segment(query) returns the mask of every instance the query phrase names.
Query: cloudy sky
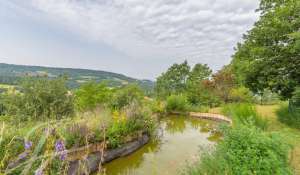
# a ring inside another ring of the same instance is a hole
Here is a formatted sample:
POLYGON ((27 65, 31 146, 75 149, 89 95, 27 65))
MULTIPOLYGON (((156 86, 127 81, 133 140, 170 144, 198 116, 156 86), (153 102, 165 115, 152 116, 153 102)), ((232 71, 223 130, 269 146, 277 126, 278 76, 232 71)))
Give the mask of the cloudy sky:
POLYGON ((255 11, 259 4, 259 0, 25 0, 0 0, 0 62, 19 64, 64 67, 86 68, 110 71, 125 74, 137 78, 153 79, 175 62, 181 62, 186 59, 192 64, 199 63, 206 63, 215 71, 230 62, 236 43, 241 40, 242 34, 249 30, 258 17, 255 11))

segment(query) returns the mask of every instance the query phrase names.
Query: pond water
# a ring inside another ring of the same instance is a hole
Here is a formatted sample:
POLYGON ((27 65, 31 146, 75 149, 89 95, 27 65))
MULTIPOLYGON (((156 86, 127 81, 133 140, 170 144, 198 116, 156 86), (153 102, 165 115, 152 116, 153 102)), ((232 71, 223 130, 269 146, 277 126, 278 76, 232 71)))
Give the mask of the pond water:
POLYGON ((107 175, 126 175, 130 174, 145 175, 154 175, 158 174, 171 175, 175 174, 187 165, 187 161, 192 162, 197 160, 200 152, 205 150, 203 148, 212 146, 218 139, 220 137, 217 133, 213 134, 212 130, 217 126, 217 122, 197 119, 185 116, 169 116, 163 118, 160 123, 160 128, 158 131, 158 138, 152 141, 134 153, 126 157, 117 159, 109 163, 104 166, 107 175))

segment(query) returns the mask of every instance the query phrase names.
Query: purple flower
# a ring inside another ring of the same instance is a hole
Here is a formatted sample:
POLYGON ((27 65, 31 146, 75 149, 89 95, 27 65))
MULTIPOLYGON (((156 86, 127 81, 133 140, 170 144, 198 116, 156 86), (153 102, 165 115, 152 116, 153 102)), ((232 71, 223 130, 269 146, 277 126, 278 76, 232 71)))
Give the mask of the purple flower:
POLYGON ((66 156, 66 154, 65 149, 66 151, 64 143, 62 140, 57 140, 55 144, 55 148, 57 153, 60 155, 60 159, 63 160, 65 160, 66 156))
POLYGON ((24 146, 26 150, 29 150, 32 146, 32 142, 30 141, 25 141, 24 146))
POLYGON ((24 152, 22 153, 18 156, 20 160, 24 160, 28 155, 28 152, 24 152))
POLYGON ((41 168, 39 168, 35 171, 35 175, 43 175, 43 172, 41 168))

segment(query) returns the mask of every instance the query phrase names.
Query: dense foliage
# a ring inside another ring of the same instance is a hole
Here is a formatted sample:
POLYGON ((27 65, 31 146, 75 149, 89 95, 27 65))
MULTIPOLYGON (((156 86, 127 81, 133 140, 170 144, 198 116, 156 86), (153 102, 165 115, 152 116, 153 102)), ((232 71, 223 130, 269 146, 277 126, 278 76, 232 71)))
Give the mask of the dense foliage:
POLYGON ((155 131, 156 123, 151 111, 143 100, 143 91, 136 85, 130 85, 113 90, 104 84, 92 82, 85 84, 73 94, 66 86, 66 80, 62 78, 50 80, 43 78, 29 80, 22 83, 19 92, 6 92, 1 98, 1 104, 5 115, 0 118, 3 123, 0 127, 0 173, 9 174, 63 174, 68 168, 69 162, 66 158, 66 151, 73 151, 79 148, 90 144, 103 142, 106 148, 116 148, 129 141, 135 139, 143 134, 151 135, 155 131), (75 113, 74 104, 80 109, 80 113, 75 113), (72 100, 74 95, 76 100, 72 100), (101 108, 96 108, 101 104, 101 108))
POLYGON ((60 119, 74 115, 74 108, 73 97, 71 93, 66 86, 66 78, 60 78, 52 80, 41 78, 39 79, 29 79, 23 82, 20 86, 21 92, 7 93, 3 95, 5 114, 11 116, 15 119, 19 121, 37 120, 54 119, 60 119))
POLYGON ((143 91, 137 85, 133 84, 131 84, 119 89, 114 93, 110 103, 110 105, 112 109, 116 109, 118 110, 130 105, 131 102, 136 102, 140 104, 142 99, 143 99, 143 91))
POLYGON ((232 175, 238 175, 261 174, 267 175, 280 174, 293 174, 289 167, 288 160, 288 154, 289 146, 281 140, 282 138, 278 135, 265 133, 253 126, 240 125, 231 129, 227 128, 224 132, 224 140, 218 144, 215 151, 202 156, 200 161, 194 166, 188 168, 183 174, 190 175, 217 175, 221 174, 232 175))
POLYGON ((201 108, 206 107, 214 107, 218 106, 223 103, 234 102, 252 102, 254 97, 248 88, 237 84, 235 76, 230 66, 226 66, 217 72, 213 74, 211 69, 205 64, 196 64, 190 71, 190 67, 186 61, 181 64, 175 64, 170 67, 167 71, 157 78, 157 83, 155 87, 156 91, 156 95, 158 99, 166 100, 170 96, 174 97, 175 96, 186 96, 188 105, 193 107, 194 111, 196 106, 201 108))
POLYGON ((224 106, 222 110, 225 115, 231 117, 234 125, 240 125, 240 124, 248 126, 249 125, 253 125, 263 130, 266 130, 267 128, 267 121, 260 116, 257 112, 254 105, 250 104, 236 103, 238 104, 228 104, 224 106))
POLYGON ((244 37, 244 41, 242 44, 238 44, 234 58, 231 64, 240 83, 244 83, 252 90, 257 93, 261 93, 266 89, 279 93, 284 98, 290 98, 296 86, 299 86, 300 82, 300 58, 299 54, 300 50, 300 35, 299 31, 300 25, 300 1, 294 0, 287 0, 283 1, 279 0, 262 0, 260 7, 258 10, 261 14, 259 21, 255 23, 254 27, 244 37))
POLYGON ((75 91, 75 96, 76 106, 82 111, 95 109, 97 106, 98 105, 103 105, 109 103, 109 102, 112 97, 112 95, 113 91, 104 83, 88 82, 90 83, 83 84, 80 88, 75 91))
POLYGON ((187 111, 188 107, 188 102, 186 96, 182 95, 172 95, 168 97, 166 103, 166 111, 169 112, 183 112, 187 111))
POLYGON ((186 61, 181 64, 174 64, 164 73, 159 77, 157 79, 155 89, 157 96, 163 98, 168 96, 172 94, 178 94, 182 93, 186 90, 187 86, 186 84, 190 71, 190 67, 187 62, 188 61, 186 61))
POLYGON ((288 125, 294 128, 300 129, 300 88, 297 88, 293 95, 293 96, 289 102, 288 106, 287 104, 280 105, 282 106, 277 110, 277 114, 279 121, 288 125))

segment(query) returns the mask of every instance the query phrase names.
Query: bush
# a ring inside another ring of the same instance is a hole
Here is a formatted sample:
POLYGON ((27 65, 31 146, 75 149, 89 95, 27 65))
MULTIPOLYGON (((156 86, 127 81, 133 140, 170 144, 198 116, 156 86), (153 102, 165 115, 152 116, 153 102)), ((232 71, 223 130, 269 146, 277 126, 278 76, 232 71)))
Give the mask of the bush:
POLYGON ((199 105, 188 105, 188 111, 195 112, 202 112, 206 113, 210 111, 208 110, 211 109, 207 106, 199 105))
POLYGON ((166 109, 165 107, 165 103, 159 100, 146 99, 143 104, 145 108, 148 108, 152 112, 156 114, 163 114, 167 111, 164 110, 166 109))
POLYGON ((168 97, 166 103, 166 111, 169 112, 186 112, 188 108, 188 104, 187 97, 183 95, 172 95, 168 97))
POLYGON ((289 102, 289 110, 292 112, 296 112, 300 113, 300 87, 298 87, 293 94, 293 95, 289 102))
POLYGON ((216 175, 223 174, 238 175, 261 174, 268 175, 279 174, 283 174, 287 175, 292 173, 289 167, 288 158, 288 154, 289 146, 283 142, 281 136, 274 134, 268 134, 253 126, 241 125, 232 129, 227 128, 224 132, 224 140, 217 145, 216 150, 211 153, 207 153, 202 156, 200 161, 194 166, 188 167, 183 174, 188 175, 216 175))
POLYGON ((250 103, 252 100, 252 95, 249 89, 244 87, 238 87, 240 88, 235 88, 230 91, 230 100, 233 102, 243 102, 250 103))
POLYGON ((66 86, 66 81, 64 78, 60 78, 51 80, 43 78, 39 79, 34 79, 25 81, 21 85, 21 93, 6 94, 6 101, 5 106, 6 110, 6 114, 16 117, 17 120, 22 121, 35 120, 56 119, 60 119, 66 117, 72 116, 74 113, 74 106, 73 97, 71 93, 66 86))
POLYGON ((249 125, 253 124, 263 130, 267 129, 267 120, 263 119, 256 111, 255 106, 254 106, 250 104, 228 104, 230 105, 225 105, 222 110, 223 114, 232 118, 234 123, 234 124, 239 125, 237 124, 249 125))
POLYGON ((97 107, 97 105, 102 105, 107 104, 110 100, 112 96, 112 90, 103 83, 89 82, 90 83, 83 84, 75 93, 75 102, 78 109, 83 111, 86 110, 91 110, 97 107))
POLYGON ((203 106, 216 107, 220 105, 221 104, 221 100, 220 99, 212 90, 204 88, 205 87, 192 87, 194 88, 190 88, 187 93, 187 97, 189 102, 190 103, 194 105, 201 106, 199 105, 203 106))
POLYGON ((132 84, 117 90, 113 96, 110 104, 111 108, 115 110, 119 110, 130 104, 131 102, 135 101, 140 104, 143 97, 143 91, 137 85, 133 84, 132 84))
POLYGON ((300 129, 300 112, 293 110, 289 110, 289 108, 287 104, 283 104, 285 105, 281 105, 281 106, 276 112, 277 116, 279 121, 288 125, 291 127, 295 128, 300 129))

